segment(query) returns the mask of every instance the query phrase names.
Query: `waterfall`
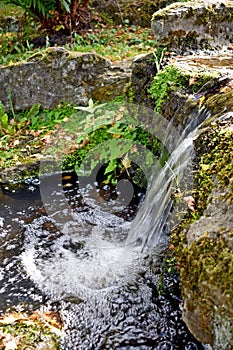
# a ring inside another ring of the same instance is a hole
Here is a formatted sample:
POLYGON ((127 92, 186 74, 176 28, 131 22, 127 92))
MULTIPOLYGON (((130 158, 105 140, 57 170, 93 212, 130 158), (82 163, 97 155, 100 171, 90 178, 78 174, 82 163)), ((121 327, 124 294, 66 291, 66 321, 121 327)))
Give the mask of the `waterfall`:
MULTIPOLYGON (((66 297, 70 293, 86 299, 86 296, 94 292, 127 285, 136 275, 143 257, 149 252, 157 250, 162 251, 168 240, 169 225, 173 222, 174 205, 173 194, 178 190, 186 196, 191 195, 193 178, 192 166, 193 140, 197 132, 197 127, 207 116, 206 110, 191 112, 187 117, 188 121, 184 127, 174 127, 174 118, 170 123, 157 114, 155 123, 146 123, 144 118, 144 126, 153 135, 162 135, 163 144, 161 148, 170 154, 164 166, 156 159, 154 167, 148 177, 148 189, 144 200, 139 208, 136 216, 131 222, 127 222, 121 217, 116 215, 114 211, 114 205, 110 202, 112 212, 107 211, 109 202, 104 205, 98 202, 93 194, 92 186, 86 186, 82 194, 84 203, 75 210, 69 207, 61 185, 54 188, 54 175, 51 179, 41 178, 43 191, 43 203, 48 202, 46 206, 50 215, 34 219, 30 225, 26 225, 25 230, 24 250, 21 255, 21 263, 28 276, 47 293, 59 297, 66 297)), ((144 153, 139 151, 134 153, 138 157, 134 163, 144 165, 144 153)), ((79 192, 71 198, 79 202, 79 192)), ((162 153, 161 159, 165 157, 162 153)))
MULTIPOLYGON (((176 145, 173 144, 174 149, 171 153, 169 158, 164 167, 159 170, 154 172, 149 185, 145 199, 136 216, 132 223, 126 242, 126 247, 131 246, 137 247, 141 252, 145 252, 157 246, 162 238, 162 234, 166 225, 173 206, 172 194, 178 190, 181 183, 185 180, 185 189, 191 194, 193 181, 192 170, 192 158, 194 152, 193 143, 193 139, 198 131, 198 127, 208 116, 206 109, 202 109, 198 112, 196 111, 187 117, 186 124, 178 140, 176 140, 176 145)), ((173 120, 167 127, 166 135, 172 139, 171 131, 175 128, 171 127, 173 120)))

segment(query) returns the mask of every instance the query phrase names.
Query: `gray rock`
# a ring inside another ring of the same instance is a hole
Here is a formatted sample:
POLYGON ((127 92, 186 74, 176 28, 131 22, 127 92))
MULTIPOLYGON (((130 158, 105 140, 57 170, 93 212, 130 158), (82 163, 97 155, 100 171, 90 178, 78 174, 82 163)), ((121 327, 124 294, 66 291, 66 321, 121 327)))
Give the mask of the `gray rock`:
MULTIPOLYGON (((211 154, 210 163, 214 161, 214 166, 207 172, 203 169, 205 180, 199 182, 198 191, 205 192, 212 188, 206 200, 207 205, 201 217, 190 226, 186 234, 187 244, 183 253, 183 259, 181 269, 181 285, 184 303, 183 318, 192 334, 200 341, 209 344, 213 350, 232 350, 233 338, 233 263, 233 227, 232 176, 232 168, 229 163, 230 155, 232 151, 232 135, 233 125, 232 112, 227 112, 220 118, 218 113, 216 120, 207 125, 204 133, 199 135, 198 139, 202 139, 202 146, 206 147, 204 155, 211 154), (207 135, 210 130, 211 136, 209 145, 207 135), (215 147, 211 146, 211 141, 214 142, 215 147), (213 135, 217 135, 215 140, 213 135)), ((227 95, 230 102, 227 108, 225 103, 221 104, 221 94, 216 102, 221 110, 232 107, 233 102, 231 90, 227 95)))
POLYGON ((159 46, 161 44, 178 51, 188 47, 196 49, 197 47, 213 49, 214 48, 220 48, 233 42, 233 5, 232 1, 224 0, 220 1, 210 0, 200 0, 196 1, 191 1, 183 3, 175 3, 154 13, 152 20, 152 28, 159 46))
MULTIPOLYGON (((203 236, 204 233, 207 232, 209 237, 216 238, 216 236, 223 227, 225 232, 229 232, 233 227, 233 205, 223 200, 225 193, 223 192, 219 192, 215 189, 214 189, 208 199, 208 205, 206 209, 200 219, 196 221, 191 225, 187 234, 187 239, 189 247, 193 241, 203 236)), ((227 239, 227 234, 225 238, 227 239)))
POLYGON ((10 109, 11 101, 15 110, 20 110, 29 108, 36 103, 40 103, 45 108, 53 108, 62 101, 70 102, 76 104, 83 105, 87 105, 90 98, 94 98, 100 101, 106 101, 114 99, 117 95, 122 94, 130 78, 130 72, 128 64, 117 66, 112 65, 109 61, 94 53, 83 53, 71 52, 63 48, 50 48, 41 53, 36 53, 25 62, 0 67, 0 82, 1 86, 0 95, 0 99, 3 103, 6 109, 10 109))

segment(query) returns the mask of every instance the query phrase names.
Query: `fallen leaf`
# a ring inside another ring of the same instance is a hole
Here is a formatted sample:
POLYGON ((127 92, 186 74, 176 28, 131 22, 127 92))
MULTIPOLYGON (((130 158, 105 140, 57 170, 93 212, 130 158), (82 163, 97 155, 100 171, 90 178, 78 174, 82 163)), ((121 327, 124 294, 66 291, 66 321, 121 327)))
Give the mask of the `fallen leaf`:
POLYGON ((191 196, 186 196, 188 197, 183 197, 183 199, 187 204, 189 209, 194 212, 195 210, 195 201, 193 197, 191 196))
POLYGON ((52 311, 48 311, 46 312, 45 312, 41 314, 42 318, 46 320, 46 321, 50 323, 57 328, 62 328, 62 324, 61 319, 58 314, 52 311))
POLYGON ((20 142, 19 140, 15 140, 13 143, 13 146, 17 146, 21 143, 20 142))
POLYGON ((130 151, 131 154, 137 152, 138 150, 137 151, 137 146, 135 145, 134 144, 130 151))
POLYGON ((123 158, 122 163, 123 165, 125 169, 126 169, 130 168, 131 164, 131 162, 127 155, 123 158))
POLYGON ((112 137, 115 138, 120 138, 122 136, 119 134, 112 134, 112 137))
POLYGON ((7 334, 7 336, 3 339, 2 340, 3 344, 5 347, 5 349, 3 350, 16 350, 18 347, 20 341, 20 337, 14 337, 13 335, 7 334))
POLYGON ((201 167, 203 171, 207 171, 209 168, 210 167, 209 164, 201 164, 201 167))
POLYGON ((26 319, 25 315, 24 315, 20 313, 13 313, 11 314, 5 314, 5 315, 0 317, 0 324, 9 324, 13 323, 17 321, 25 320, 26 319))
POLYGON ((191 77, 190 76, 189 82, 189 86, 194 85, 196 82, 198 77, 195 75, 191 77))

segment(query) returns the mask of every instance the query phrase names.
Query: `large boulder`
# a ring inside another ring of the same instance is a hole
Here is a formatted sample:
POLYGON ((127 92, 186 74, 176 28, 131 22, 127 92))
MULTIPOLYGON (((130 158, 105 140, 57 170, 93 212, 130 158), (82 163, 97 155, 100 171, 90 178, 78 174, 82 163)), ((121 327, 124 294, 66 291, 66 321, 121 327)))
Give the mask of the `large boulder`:
POLYGON ((196 0, 198 1, 178 2, 170 5, 165 8, 155 12, 152 18, 152 28, 158 45, 163 45, 181 52, 188 48, 194 49, 201 48, 206 48, 210 49, 217 48, 222 49, 224 45, 226 46, 233 42, 233 2, 228 0, 217 1, 213 0, 196 0))
POLYGON ((53 108, 62 101, 70 102, 75 104, 86 105, 89 99, 93 98, 100 101, 106 101, 111 100, 115 97, 122 94, 130 78, 130 70, 127 64, 122 66, 112 65, 110 61, 94 53, 83 53, 71 52, 63 48, 58 47, 56 48, 50 48, 43 52, 34 54, 25 62, 0 67, 0 82, 1 86, 0 93, 0 99, 7 110, 13 104, 15 110, 20 110, 30 108, 34 103, 39 103, 45 108, 53 108))

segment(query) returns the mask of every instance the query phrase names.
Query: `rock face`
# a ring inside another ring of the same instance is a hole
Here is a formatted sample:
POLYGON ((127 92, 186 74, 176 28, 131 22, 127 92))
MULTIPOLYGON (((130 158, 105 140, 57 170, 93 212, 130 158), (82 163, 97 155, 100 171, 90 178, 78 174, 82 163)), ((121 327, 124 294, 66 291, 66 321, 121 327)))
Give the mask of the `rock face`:
POLYGON ((231 90, 226 93, 213 96, 207 104, 214 103, 212 113, 216 113, 214 118, 204 129, 195 142, 197 152, 201 153, 197 178, 197 196, 197 212, 207 206, 198 220, 194 221, 186 232, 187 245, 183 246, 180 263, 181 287, 184 301, 183 318, 189 329, 199 341, 209 344, 213 350, 232 350, 233 338, 233 215, 233 169, 232 165, 233 143, 233 94, 231 90))
POLYGON ((153 102, 148 93, 148 89, 149 89, 154 76, 156 75, 157 71, 153 54, 143 54, 134 58, 132 62, 132 67, 131 86, 131 90, 133 94, 133 101, 132 102, 142 104, 148 107, 152 107, 153 102))
POLYGON ((98 55, 93 53, 82 53, 70 52, 62 48, 50 48, 45 51, 46 52, 35 54, 24 63, 16 64, 0 68, 0 81, 1 85, 0 98, 6 109, 9 109, 11 102, 16 110, 25 109, 30 108, 34 103, 39 103, 45 108, 52 108, 62 101, 71 102, 75 104, 86 105, 91 97, 101 101, 106 100, 111 100, 115 97, 123 93, 130 77, 130 71, 127 65, 116 66, 112 65, 109 61, 98 55))
MULTIPOLYGON (((195 145, 199 170, 197 176, 194 194, 197 208, 195 214, 198 219, 183 229, 180 238, 173 244, 181 246, 178 258, 180 267, 181 286, 184 303, 183 318, 192 334, 200 341, 209 345, 208 349, 221 350, 232 350, 233 338, 233 209, 233 169, 232 165, 233 143, 233 93, 231 75, 232 77, 232 55, 222 55, 217 54, 210 56, 194 56, 176 57, 171 59, 172 65, 180 70, 180 76, 189 82, 178 89, 169 92, 169 100, 162 105, 161 113, 167 118, 172 119, 176 114, 179 123, 194 112, 198 113, 201 105, 212 117, 211 121, 205 124, 203 130, 195 141, 195 145), (194 81, 197 85, 196 93, 191 93, 194 81), (225 81, 226 86, 222 86, 220 81, 224 81, 224 76, 228 78, 225 81), (217 74, 221 74, 216 81, 217 74), (204 79, 209 75, 209 80, 204 79)), ((156 73, 155 58, 151 55, 144 55, 134 59, 132 65, 132 88, 135 101, 153 107, 153 100, 149 97, 147 92, 156 73)))
POLYGON ((152 16, 152 27, 156 39, 158 43, 181 52, 188 48, 196 49, 197 48, 206 48, 210 49, 215 48, 220 48, 233 42, 233 5, 232 1, 225 0, 221 1, 208 0, 208 1, 203 0, 201 1, 191 1, 183 3, 176 3, 158 11, 152 16))

